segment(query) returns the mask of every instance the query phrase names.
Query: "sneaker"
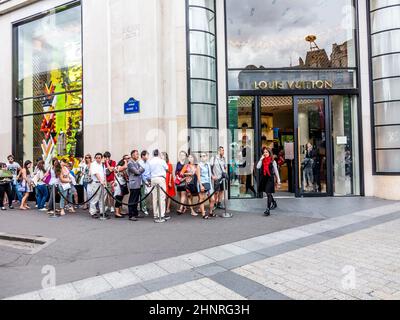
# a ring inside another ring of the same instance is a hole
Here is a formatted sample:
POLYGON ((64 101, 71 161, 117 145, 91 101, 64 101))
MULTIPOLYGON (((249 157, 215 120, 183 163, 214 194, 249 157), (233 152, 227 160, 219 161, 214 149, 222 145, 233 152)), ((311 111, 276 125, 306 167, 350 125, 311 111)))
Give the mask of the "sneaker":
POLYGON ((163 218, 167 221, 171 220, 171 216, 167 215, 163 218))
POLYGON ((145 211, 142 211, 145 216, 149 216, 149 212, 147 210, 143 210, 145 211))
POLYGON ((91 216, 93 219, 98 219, 101 217, 97 214, 95 214, 91 216))
POLYGON ((129 221, 136 222, 139 220, 135 217, 131 217, 130 219, 129 217, 129 221))
POLYGON ((43 209, 39 209, 39 211, 44 212, 48 210, 44 208, 43 209))
POLYGON ((12 205, 10 206, 9 207, 10 210, 14 210, 15 209, 12 205))
POLYGON ((5 207, 1 207, 1 211, 6 211, 7 209, 5 207))
POLYGON ((269 215, 270 217, 270 209, 266 209, 266 212, 265 210, 264 215, 268 217, 269 215))
POLYGON ((162 220, 155 219, 154 222, 157 223, 164 223, 167 221, 164 219, 160 219, 162 220))

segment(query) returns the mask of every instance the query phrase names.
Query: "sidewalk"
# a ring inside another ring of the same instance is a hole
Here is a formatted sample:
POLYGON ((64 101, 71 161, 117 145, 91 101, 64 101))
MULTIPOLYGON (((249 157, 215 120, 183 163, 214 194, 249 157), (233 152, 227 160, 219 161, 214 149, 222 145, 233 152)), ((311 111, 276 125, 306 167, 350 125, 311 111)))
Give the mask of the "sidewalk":
MULTIPOLYGON (((335 238, 342 227, 363 222, 367 217, 371 225, 380 224, 374 218, 395 220, 400 218, 396 212, 400 210, 398 203, 366 198, 340 199, 286 199, 280 201, 280 209, 269 218, 262 217, 263 207, 261 201, 247 202, 258 211, 236 213, 233 219, 219 219, 205 221, 187 216, 177 217, 164 226, 155 225, 150 218, 137 223, 115 220, 104 222, 92 220, 84 214, 53 220, 33 211, 29 213, 9 212, 0 215, 0 232, 30 235, 39 235, 57 240, 35 255, 31 256, 0 245, 0 264, 2 268, 0 275, 1 299, 33 291, 37 292, 32 297, 39 298, 37 290, 41 290, 42 268, 45 264, 54 266, 57 273, 57 285, 66 285, 67 291, 54 291, 66 298, 113 298, 123 298, 122 291, 113 290, 128 290, 129 294, 124 298, 154 298, 146 295, 173 287, 199 280, 201 286, 214 285, 215 279, 203 279, 219 274, 217 284, 222 281, 219 277, 223 276, 234 283, 248 283, 247 279, 237 282, 231 272, 242 277, 240 268, 269 257, 290 251, 335 238), (323 220, 336 213, 336 219, 323 220), (148 284, 154 289, 148 291, 148 284), (158 281, 164 283, 160 288, 158 281), (364 209, 364 216, 359 214, 364 209), (320 235, 325 232, 335 232, 320 235)), ((265 297, 286 298, 291 296, 278 294, 269 287, 265 297)), ((259 289, 264 286, 251 278, 250 283, 259 289)), ((227 298, 239 293, 228 288, 227 298)), ((240 209, 239 203, 230 202, 230 208, 240 209)), ((240 294, 244 299, 252 297, 240 294)), ((54 297, 40 295, 46 298, 54 297)))

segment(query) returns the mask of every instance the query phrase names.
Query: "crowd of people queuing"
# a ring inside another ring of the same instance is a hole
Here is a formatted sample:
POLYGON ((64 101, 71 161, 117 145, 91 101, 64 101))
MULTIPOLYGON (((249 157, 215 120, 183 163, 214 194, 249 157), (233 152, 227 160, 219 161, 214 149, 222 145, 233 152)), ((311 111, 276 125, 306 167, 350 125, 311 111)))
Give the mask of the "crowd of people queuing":
POLYGON ((77 166, 66 158, 54 158, 48 165, 40 158, 35 164, 28 160, 21 167, 12 154, 7 159, 7 163, 0 163, 0 210, 14 209, 17 203, 20 210, 29 210, 30 195, 34 192, 36 199, 35 209, 54 215, 64 216, 68 213, 73 214, 78 209, 88 210, 92 218, 97 219, 101 217, 109 218, 113 215, 117 219, 129 218, 131 222, 149 216, 149 198, 153 197, 152 206, 155 222, 166 222, 171 218, 172 198, 178 203, 176 212, 179 216, 189 212, 193 217, 201 216, 204 220, 216 217, 216 209, 224 209, 224 199, 228 169, 224 148, 220 147, 216 155, 210 159, 208 154, 201 153, 199 159, 181 150, 177 166, 173 166, 167 153, 154 150, 151 155, 146 151, 140 152, 136 149, 117 162, 112 159, 110 152, 100 153, 85 156, 77 166), (78 185, 83 189, 83 198, 82 207, 78 205, 78 185), (59 194, 59 207, 55 204, 56 194, 59 194), (156 186, 160 187, 158 193, 154 191, 156 186))

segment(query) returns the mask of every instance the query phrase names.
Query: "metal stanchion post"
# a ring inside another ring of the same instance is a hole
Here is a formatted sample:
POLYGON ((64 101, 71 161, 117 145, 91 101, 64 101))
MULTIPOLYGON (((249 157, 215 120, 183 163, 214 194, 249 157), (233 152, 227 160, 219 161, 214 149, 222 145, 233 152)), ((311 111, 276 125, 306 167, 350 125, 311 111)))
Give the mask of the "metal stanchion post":
POLYGON ((228 212, 227 209, 227 196, 228 198, 227 189, 228 185, 227 184, 227 180, 225 177, 224 182, 224 205, 225 209, 223 215, 222 213, 221 218, 233 218, 233 214, 228 212))
POLYGON ((52 218, 58 218, 57 214, 56 213, 56 186, 54 183, 52 186, 52 192, 53 208, 53 214, 48 217, 52 218))
POLYGON ((99 206, 101 211, 103 211, 104 212, 100 212, 101 216, 100 219, 101 221, 105 221, 108 220, 105 213, 105 206, 104 208, 105 203, 104 190, 104 185, 101 185, 100 188, 101 188, 100 193, 100 201, 103 203, 101 204, 103 205, 99 206))

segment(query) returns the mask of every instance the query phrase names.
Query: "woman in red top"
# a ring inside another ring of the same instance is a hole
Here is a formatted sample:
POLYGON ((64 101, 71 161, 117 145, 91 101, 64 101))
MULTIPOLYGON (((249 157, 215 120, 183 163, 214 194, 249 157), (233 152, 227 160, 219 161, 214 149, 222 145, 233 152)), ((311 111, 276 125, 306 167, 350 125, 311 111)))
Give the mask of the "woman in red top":
POLYGON ((170 214, 171 210, 170 211, 171 203, 171 199, 168 197, 175 198, 176 194, 173 171, 173 165, 170 163, 168 154, 165 152, 162 153, 164 159, 168 165, 168 170, 166 176, 166 189, 168 196, 166 202, 166 214, 170 214))
POLYGON ((278 185, 282 184, 281 183, 276 161, 274 159, 272 152, 267 148, 263 148, 263 155, 259 162, 258 161, 257 169, 261 170, 261 180, 259 186, 259 193, 266 193, 268 197, 268 206, 264 214, 269 217, 271 211, 277 207, 276 201, 274 200, 273 195, 275 192, 275 177, 276 177, 278 185))

